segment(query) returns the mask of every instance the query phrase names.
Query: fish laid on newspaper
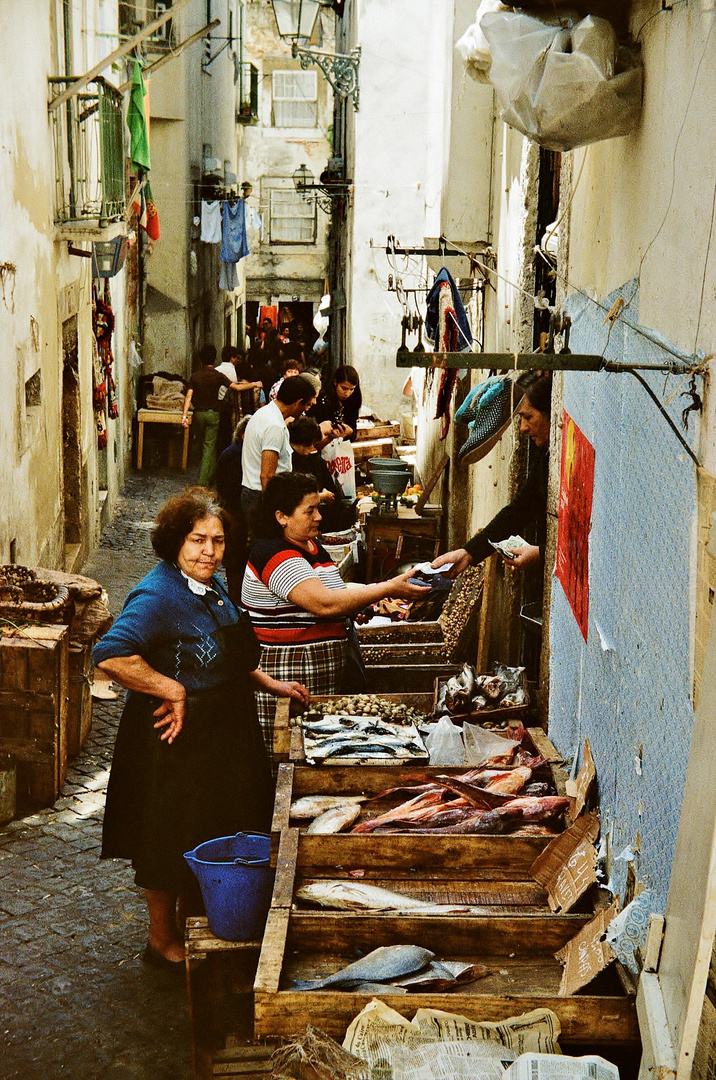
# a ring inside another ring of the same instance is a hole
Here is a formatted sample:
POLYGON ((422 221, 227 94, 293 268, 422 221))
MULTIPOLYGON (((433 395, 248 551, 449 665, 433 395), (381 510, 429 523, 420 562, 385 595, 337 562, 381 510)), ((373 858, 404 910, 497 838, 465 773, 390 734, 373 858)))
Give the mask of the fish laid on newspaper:
POLYGON ((463 905, 434 904, 380 887, 360 882, 339 880, 321 880, 300 887, 295 894, 297 899, 332 909, 413 912, 420 914, 461 914, 476 910, 463 905))
POLYGON ((423 970, 435 956, 434 952, 414 945, 393 945, 379 947, 335 973, 324 978, 312 980, 294 980, 293 984, 297 989, 316 990, 331 986, 349 989, 359 983, 372 982, 384 983, 423 970))
POLYGON ((345 795, 341 796, 325 795, 313 795, 300 798, 291 804, 289 812, 291 818, 301 820, 313 819, 331 809, 344 806, 361 804, 368 797, 360 795, 345 795))
POLYGON ((325 835, 338 833, 354 823, 362 811, 360 805, 352 805, 333 807, 317 817, 310 823, 306 831, 307 834, 314 834, 325 835))

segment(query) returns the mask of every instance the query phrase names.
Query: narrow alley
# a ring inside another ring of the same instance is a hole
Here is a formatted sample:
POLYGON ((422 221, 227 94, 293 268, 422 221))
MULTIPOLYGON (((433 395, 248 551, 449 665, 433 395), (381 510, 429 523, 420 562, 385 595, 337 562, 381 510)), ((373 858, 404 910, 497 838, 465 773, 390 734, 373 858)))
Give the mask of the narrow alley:
MULTIPOLYGON (((186 1080, 190 1075, 187 1012, 183 978, 144 965, 140 959, 147 940, 146 908, 130 867, 115 860, 99 861, 104 797, 124 693, 115 701, 93 701, 93 730, 80 755, 71 762, 60 800, 52 807, 13 821, 0 830, 0 1014, 2 1018, 1 1080, 71 1080, 149 1078, 153 1080, 186 1080)), ((149 529, 158 506, 170 495, 182 490, 187 481, 181 474, 154 475, 130 474, 118 511, 85 570, 103 582, 110 595, 112 611, 118 611, 126 594, 156 561, 149 542, 149 529)))

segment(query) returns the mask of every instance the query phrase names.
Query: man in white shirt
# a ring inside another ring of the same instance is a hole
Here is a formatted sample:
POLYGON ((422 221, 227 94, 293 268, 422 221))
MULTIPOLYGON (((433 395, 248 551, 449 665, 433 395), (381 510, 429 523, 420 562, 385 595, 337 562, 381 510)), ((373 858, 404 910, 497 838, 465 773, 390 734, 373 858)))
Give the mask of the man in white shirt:
POLYGON ((279 389, 276 400, 258 410, 251 418, 245 430, 242 455, 242 481, 241 504, 243 513, 248 521, 261 493, 273 475, 292 471, 292 453, 286 423, 301 415, 315 403, 316 395, 311 383, 299 376, 284 379, 279 389))

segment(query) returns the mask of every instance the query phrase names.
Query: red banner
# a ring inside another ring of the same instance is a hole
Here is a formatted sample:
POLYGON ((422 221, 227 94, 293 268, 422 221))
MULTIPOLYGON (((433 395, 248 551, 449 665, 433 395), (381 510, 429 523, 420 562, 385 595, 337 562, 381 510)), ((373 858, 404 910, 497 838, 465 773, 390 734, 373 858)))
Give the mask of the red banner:
POLYGON ((563 429, 556 562, 556 575, 561 583, 585 641, 588 633, 589 565, 588 561, 594 478, 594 448, 565 411, 563 429))

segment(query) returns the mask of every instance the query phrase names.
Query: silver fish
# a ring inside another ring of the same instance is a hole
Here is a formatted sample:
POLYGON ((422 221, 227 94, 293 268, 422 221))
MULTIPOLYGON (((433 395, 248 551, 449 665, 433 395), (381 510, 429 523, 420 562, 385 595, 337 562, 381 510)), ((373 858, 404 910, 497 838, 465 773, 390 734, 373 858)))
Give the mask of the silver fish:
POLYGON ((330 909, 367 910, 414 911, 427 914, 440 914, 463 913, 470 911, 469 907, 430 903, 416 898, 362 882, 342 880, 321 880, 300 887, 295 894, 297 899, 310 902, 330 909))
POLYGON ((350 964, 333 974, 321 979, 311 980, 295 980, 293 985, 300 989, 315 990, 330 986, 340 986, 347 988, 366 982, 387 982, 421 970, 433 959, 435 954, 428 950, 415 945, 394 945, 379 947, 360 959, 350 964))
POLYGON ((333 808, 359 804, 367 800, 367 796, 347 796, 313 795, 303 797, 294 802, 290 807, 290 817, 296 819, 312 819, 333 808))
POLYGON ((361 811, 360 805, 353 804, 333 807, 314 819, 306 830, 307 834, 318 834, 325 835, 338 833, 356 821, 361 811))
POLYGON ((351 987, 351 991, 355 993, 362 993, 375 995, 388 993, 400 995, 408 993, 408 990, 396 984, 386 984, 375 982, 364 981, 356 984, 351 987))

